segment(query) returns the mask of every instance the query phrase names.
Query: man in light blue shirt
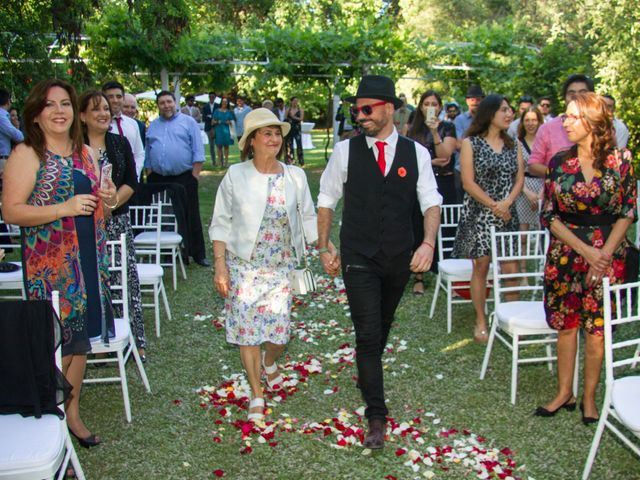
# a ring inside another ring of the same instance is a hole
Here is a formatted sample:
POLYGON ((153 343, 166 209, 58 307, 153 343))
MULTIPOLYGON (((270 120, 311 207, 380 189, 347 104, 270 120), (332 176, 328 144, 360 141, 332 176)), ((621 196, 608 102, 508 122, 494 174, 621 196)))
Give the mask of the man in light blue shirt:
POLYGON ((460 169, 459 152, 462 144, 462 140, 466 138, 465 133, 470 126, 480 103, 485 97, 483 90, 479 85, 472 85, 467 89, 466 100, 468 111, 462 113, 455 117, 454 124, 455 124, 457 141, 457 149, 455 157, 455 166, 454 170, 456 187, 459 203, 463 203, 464 191, 462 185, 460 175, 460 169))
POLYGON ((9 111, 11 107, 11 95, 7 90, 0 88, 0 160, 5 160, 11 152, 12 148, 12 141, 16 143, 22 142, 24 139, 23 133, 11 123, 9 111))
POLYGON ((198 181, 205 157, 199 126, 191 116, 177 112, 174 94, 168 91, 161 91, 156 99, 160 116, 150 124, 147 130, 145 163, 148 183, 169 183, 182 185, 186 191, 186 201, 187 237, 185 241, 188 256, 192 256, 197 264, 207 267, 212 264, 207 260, 199 208, 198 181))

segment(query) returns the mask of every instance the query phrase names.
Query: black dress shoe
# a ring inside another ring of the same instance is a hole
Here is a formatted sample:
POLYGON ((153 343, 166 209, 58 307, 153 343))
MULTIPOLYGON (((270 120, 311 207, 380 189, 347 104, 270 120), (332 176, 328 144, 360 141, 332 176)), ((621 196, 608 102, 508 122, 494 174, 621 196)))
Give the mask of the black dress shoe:
POLYGON ((576 400, 570 397, 567 401, 555 410, 551 411, 541 406, 537 407, 534 413, 534 416, 545 417, 551 417, 555 416, 558 411, 562 409, 566 409, 568 411, 574 411, 576 407, 576 400))
POLYGON ((195 260, 195 263, 201 266, 206 267, 211 267, 211 263, 207 258, 203 258, 201 259, 195 260))
POLYGON ((69 431, 73 437, 74 436, 77 439, 80 445, 85 448, 90 448, 98 445, 103 442, 100 441, 102 440, 98 440, 97 436, 95 434, 91 434, 87 437, 85 438, 81 438, 74 433, 70 428, 69 431))
POLYGON ((580 410, 582 414, 582 423, 587 426, 598 422, 599 418, 592 417, 588 417, 584 415, 584 406, 582 401, 580 404, 580 410))
POLYGON ((373 418, 369 420, 369 431, 366 436, 363 443, 363 448, 374 449, 382 449, 384 446, 384 440, 386 421, 380 418, 373 418))

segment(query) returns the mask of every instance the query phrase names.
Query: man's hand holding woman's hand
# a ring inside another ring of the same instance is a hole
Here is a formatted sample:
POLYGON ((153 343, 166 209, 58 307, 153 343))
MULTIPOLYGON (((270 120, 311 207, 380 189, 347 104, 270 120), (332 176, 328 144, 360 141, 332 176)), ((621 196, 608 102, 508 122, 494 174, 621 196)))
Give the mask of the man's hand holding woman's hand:
POLYGON ((336 247, 329 241, 327 248, 327 251, 323 251, 320 255, 320 261, 323 268, 326 273, 332 276, 336 276, 340 273, 341 267, 341 262, 339 254, 336 247))

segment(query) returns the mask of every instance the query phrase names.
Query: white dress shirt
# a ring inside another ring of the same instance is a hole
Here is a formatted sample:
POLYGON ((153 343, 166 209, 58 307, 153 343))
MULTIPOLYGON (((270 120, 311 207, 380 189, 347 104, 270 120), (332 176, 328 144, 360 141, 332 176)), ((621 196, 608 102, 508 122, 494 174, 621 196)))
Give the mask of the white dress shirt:
MULTIPOLYGON (((121 115, 121 127, 124 135, 129 142, 134 156, 137 178, 140 178, 140 175, 144 166, 145 156, 145 151, 140 134, 140 131, 137 122, 133 119, 124 115, 121 115)), ((115 118, 112 119, 110 133, 119 134, 118 127, 115 118)))
MULTIPOLYGON (((318 208, 328 208, 334 210, 338 202, 343 196, 344 184, 347 180, 348 170, 349 139, 336 143, 332 154, 320 180, 320 192, 318 198, 318 208)), ((417 195, 423 214, 428 208, 442 205, 442 197, 438 192, 436 180, 431 165, 431 157, 427 149, 414 141, 416 152, 418 172, 417 189, 417 195)), ((393 167, 392 162, 395 157, 398 135, 396 128, 385 141, 385 156, 386 162, 385 177, 393 167)), ((378 149, 375 144, 379 140, 373 137, 366 136, 366 142, 371 151, 371 161, 377 163, 378 149)))
POLYGON ((613 127, 614 127, 617 144, 618 148, 626 148, 628 143, 629 135, 629 131, 625 124, 618 118, 614 118, 613 123, 613 127))

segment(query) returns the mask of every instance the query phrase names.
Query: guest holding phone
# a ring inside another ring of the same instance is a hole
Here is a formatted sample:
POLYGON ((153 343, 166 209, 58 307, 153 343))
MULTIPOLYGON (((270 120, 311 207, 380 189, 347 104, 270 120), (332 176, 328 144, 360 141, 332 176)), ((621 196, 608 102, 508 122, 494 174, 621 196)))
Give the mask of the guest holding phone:
MULTIPOLYGON (((131 328, 142 360, 146 360, 145 352, 146 344, 140 288, 135 256, 134 237, 129 216, 128 202, 138 186, 135 163, 131 147, 125 137, 109 132, 112 117, 109 103, 104 93, 97 90, 89 90, 82 94, 79 101, 79 107, 85 143, 90 146, 94 157, 98 159, 102 169, 101 184, 112 179, 117 189, 115 203, 109 205, 112 214, 107 218, 106 227, 109 240, 119 240, 122 233, 126 234, 127 244, 129 299, 129 308, 131 328)), ((114 278, 112 283, 119 284, 120 278, 114 278)), ((115 271, 112 275, 120 276, 115 271)))

